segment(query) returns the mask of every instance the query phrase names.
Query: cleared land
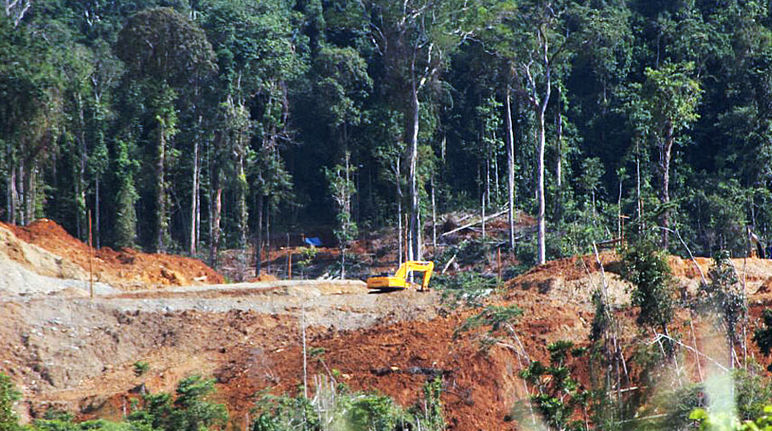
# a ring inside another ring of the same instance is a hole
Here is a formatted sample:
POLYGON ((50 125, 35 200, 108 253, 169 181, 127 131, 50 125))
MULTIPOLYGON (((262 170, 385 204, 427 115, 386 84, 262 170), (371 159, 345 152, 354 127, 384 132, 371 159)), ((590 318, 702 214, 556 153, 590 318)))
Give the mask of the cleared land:
MULTIPOLYGON (((259 390, 294 394, 303 378, 302 328, 306 328, 307 344, 317 353, 309 359, 309 376, 338 370, 339 379, 356 389, 378 390, 407 405, 419 399, 421 385, 431 376, 442 375, 445 383, 444 400, 451 429, 517 429, 516 423, 504 421, 513 404, 527 395, 518 374, 527 360, 546 360, 546 344, 566 338, 586 346, 594 311, 589 294, 603 282, 600 267, 592 256, 551 262, 510 280, 489 300, 498 305, 518 305, 525 312, 512 327, 523 346, 497 344, 488 349, 481 348, 479 332, 455 333, 457 329, 475 310, 449 310, 437 292, 368 293, 361 281, 275 281, 219 285, 218 274, 194 259, 144 254, 128 250, 112 253, 135 258, 122 263, 104 258, 96 262, 100 278, 95 299, 88 298, 88 273, 81 267, 83 246, 50 222, 39 222, 37 236, 14 235, 14 229, 0 227, 0 271, 9 275, 0 288, 0 370, 12 376, 25 395, 21 413, 29 419, 52 407, 78 412, 81 417, 121 417, 142 392, 172 391, 179 380, 191 374, 203 374, 216 378, 219 399, 227 404, 236 427, 242 426, 259 390), (136 361, 148 362, 150 369, 138 377, 132 367, 136 361), (111 283, 128 273, 131 282, 111 283), (160 277, 141 277, 145 271, 160 277), (57 241, 46 241, 46 231, 57 241), (162 277, 163 273, 176 273, 175 277, 162 277)), ((751 327, 756 327, 762 309, 772 303, 772 261, 756 259, 734 261, 751 295, 751 327)), ((619 277, 618 256, 608 253, 601 255, 611 299, 620 306, 629 303, 628 286, 619 277)), ((672 258, 670 263, 682 289, 694 291, 700 276, 693 262, 672 258)), ((634 325, 636 310, 627 306, 618 313, 626 346, 643 337, 634 325)), ((697 347, 704 349, 717 338, 708 330, 695 336, 697 347)), ((589 383, 587 364, 574 363, 580 382, 589 383)), ((678 313, 676 326, 691 319, 686 312, 678 313)), ((685 364, 685 373, 695 375, 695 361, 685 364)), ((711 261, 697 259, 704 273, 711 261)), ((696 328, 707 328, 706 322, 697 322, 696 328)))

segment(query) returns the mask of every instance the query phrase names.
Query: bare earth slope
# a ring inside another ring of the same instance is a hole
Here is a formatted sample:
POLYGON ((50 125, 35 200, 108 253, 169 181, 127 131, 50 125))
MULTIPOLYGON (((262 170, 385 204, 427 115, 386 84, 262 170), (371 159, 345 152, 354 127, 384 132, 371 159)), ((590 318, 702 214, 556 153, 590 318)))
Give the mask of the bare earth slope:
MULTIPOLYGON (((309 375, 337 373, 339 380, 354 388, 381 391, 406 406, 418 400, 423 382, 439 374, 444 380, 443 398, 451 430, 488 430, 519 429, 516 423, 505 420, 515 402, 527 396, 518 374, 527 360, 545 360, 547 343, 567 339, 586 346, 594 311, 589 296, 604 281, 594 256, 549 262, 505 283, 495 302, 500 305, 517 305, 525 311, 512 328, 522 347, 502 343, 482 350, 477 334, 454 331, 474 310, 445 310, 439 294, 408 291, 373 295, 358 281, 279 281, 158 288, 154 280, 140 285, 136 276, 144 268, 161 275, 160 265, 169 270, 177 259, 142 255, 136 268, 104 258, 102 280, 118 280, 114 288, 106 285, 93 300, 83 296, 83 272, 67 262, 82 262, 84 247, 80 242, 71 253, 67 244, 73 242, 46 222, 19 235, 45 247, 36 247, 0 228, 3 244, 0 253, 0 265, 22 271, 34 280, 17 277, 0 295, 0 371, 8 373, 24 392, 26 403, 19 408, 28 420, 53 407, 78 412, 81 417, 105 416, 120 419, 130 408, 130 400, 143 391, 171 391, 180 379, 194 373, 216 378, 219 399, 227 404, 236 429, 241 429, 258 392, 268 388, 275 393, 295 393, 302 380, 302 330, 306 326, 308 347, 321 352, 309 360, 309 375), (138 360, 147 361, 151 369, 140 377, 134 374, 132 364, 138 360), (121 283, 119 270, 128 273, 130 282, 121 283), (61 260, 52 250, 69 256, 61 260), (81 281, 60 279, 68 275, 81 281)), ((762 311, 772 300, 772 260, 742 259, 733 261, 753 296, 751 302, 752 329, 762 311)), ((628 287, 619 277, 618 256, 604 253, 601 257, 611 298, 624 308, 618 313, 628 345, 639 335, 634 324, 636 310, 624 305, 629 302, 628 287)), ((683 289, 694 290, 700 277, 694 263, 673 258, 670 263, 683 289)), ((586 363, 576 365, 581 382, 587 383, 586 363)), ((681 312, 673 325, 681 325, 690 317, 681 312)), ((191 270, 177 279, 195 282, 191 270)), ((704 273, 711 261, 697 259, 704 273)), ((201 263, 189 267, 209 274, 201 263)), ((706 337, 698 334, 696 344, 701 345, 706 337)))

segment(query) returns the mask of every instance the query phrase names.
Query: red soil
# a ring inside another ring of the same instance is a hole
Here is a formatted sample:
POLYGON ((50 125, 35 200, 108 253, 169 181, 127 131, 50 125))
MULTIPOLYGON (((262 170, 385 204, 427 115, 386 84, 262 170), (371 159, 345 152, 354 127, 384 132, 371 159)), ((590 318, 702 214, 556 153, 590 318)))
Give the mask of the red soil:
MULTIPOLYGON (((197 284, 216 284, 224 282, 224 278, 218 273, 199 260, 181 256, 162 254, 148 254, 131 249, 113 250, 107 246, 94 251, 93 268, 96 281, 102 281, 126 290, 162 286, 175 286, 197 284)), ((89 247, 85 244, 72 236, 56 223, 47 219, 40 219, 24 227, 2 224, 22 240, 40 247, 80 266, 88 271, 90 266, 89 247)))

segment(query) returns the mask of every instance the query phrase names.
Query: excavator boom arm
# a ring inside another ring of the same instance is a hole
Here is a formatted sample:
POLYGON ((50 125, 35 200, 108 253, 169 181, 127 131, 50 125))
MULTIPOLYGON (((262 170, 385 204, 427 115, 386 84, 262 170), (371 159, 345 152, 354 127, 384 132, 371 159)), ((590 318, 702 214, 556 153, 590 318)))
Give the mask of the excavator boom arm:
POLYGON ((434 263, 430 261, 407 261, 401 265, 393 277, 371 277, 368 281, 368 287, 373 288, 377 288, 394 287, 405 288, 409 286, 408 277, 411 272, 423 272, 423 277, 421 285, 421 290, 428 289, 429 282, 433 273, 434 263))

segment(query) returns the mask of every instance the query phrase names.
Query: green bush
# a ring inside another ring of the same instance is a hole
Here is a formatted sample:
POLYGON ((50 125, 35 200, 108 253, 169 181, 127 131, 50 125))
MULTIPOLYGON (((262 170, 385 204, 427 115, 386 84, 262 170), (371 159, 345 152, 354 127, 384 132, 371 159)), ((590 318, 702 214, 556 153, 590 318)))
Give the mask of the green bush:
POLYGON ((129 421, 138 426, 168 431, 198 431, 224 427, 228 420, 228 414, 224 405, 209 402, 205 399, 214 391, 214 379, 204 379, 200 376, 195 375, 182 380, 178 385, 176 392, 177 397, 174 401, 169 393, 149 394, 144 397, 144 408, 129 415, 129 421))
MULTIPOLYGON (((586 412, 587 402, 589 398, 588 393, 582 390, 572 375, 572 370, 569 365, 569 359, 579 357, 585 353, 585 349, 574 348, 574 343, 570 341, 558 341, 546 346, 550 354, 550 365, 545 365, 538 361, 531 362, 528 367, 520 372, 520 376, 536 389, 537 393, 530 396, 530 400, 533 405, 543 416, 546 422, 555 429, 564 430, 580 430, 585 429, 584 422, 573 419, 581 412, 586 412)), ((513 408, 513 415, 522 415, 522 408, 513 408)))
POLYGON ((634 287, 632 294, 632 304, 641 308, 637 321, 639 325, 663 329, 663 333, 668 334, 667 324, 672 320, 675 302, 673 297, 674 291, 670 268, 667 262, 665 254, 651 241, 642 239, 624 251, 622 277, 632 283, 634 287))
POLYGON ((424 385, 424 398, 411 408, 405 409, 397 405, 390 397, 375 393, 350 392, 344 385, 325 384, 318 387, 313 399, 309 399, 302 395, 294 397, 265 394, 260 397, 253 412, 256 418, 251 425, 251 431, 290 431, 294 430, 321 431, 331 429, 387 431, 418 429, 429 431, 445 431, 445 422, 440 395, 442 391, 442 378, 436 378, 424 385))
POLYGON ((18 423, 18 418, 13 408, 15 402, 19 400, 21 394, 16 390, 15 386, 7 374, 0 373, 0 431, 15 431, 20 429, 18 423))
POLYGON ((136 361, 133 365, 133 369, 136 376, 140 376, 146 373, 149 369, 149 364, 145 361, 136 361))

